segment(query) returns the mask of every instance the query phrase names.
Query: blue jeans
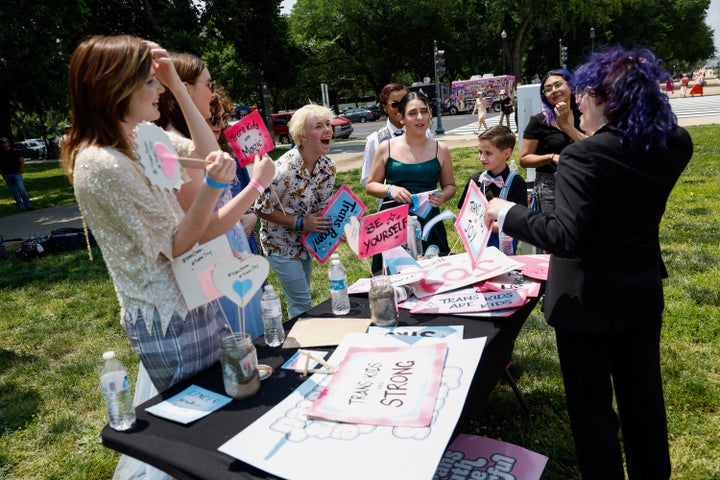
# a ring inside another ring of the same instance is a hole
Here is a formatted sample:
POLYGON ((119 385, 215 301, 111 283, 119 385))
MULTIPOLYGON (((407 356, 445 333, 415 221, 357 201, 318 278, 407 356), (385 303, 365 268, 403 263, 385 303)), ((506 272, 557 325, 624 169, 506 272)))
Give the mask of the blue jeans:
POLYGON ((3 177, 8 186, 15 201, 18 209, 27 209, 32 208, 29 196, 25 188, 22 174, 3 174, 3 177))
POLYGON ((268 254, 267 258, 271 267, 277 276, 285 297, 288 310, 288 318, 290 319, 302 314, 312 308, 310 289, 312 266, 313 259, 309 257, 305 259, 292 259, 268 254))

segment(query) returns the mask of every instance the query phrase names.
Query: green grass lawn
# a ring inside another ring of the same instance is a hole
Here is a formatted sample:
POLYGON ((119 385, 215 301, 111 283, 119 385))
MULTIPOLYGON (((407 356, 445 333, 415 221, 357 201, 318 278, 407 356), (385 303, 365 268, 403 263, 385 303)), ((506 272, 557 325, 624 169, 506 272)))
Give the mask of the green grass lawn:
MULTIPOLYGON (((0 441, 0 479, 110 479, 119 455, 101 445, 99 434, 106 420, 97 378, 103 350, 114 349, 134 373, 138 362, 120 325, 117 300, 98 248, 91 263, 83 250, 52 255, 26 263, 11 257, 0 261, 0 441)), ((695 155, 670 198, 661 229, 662 248, 670 276, 666 281, 666 310, 661 349, 674 479, 720 479, 720 300, 720 220, 720 176, 717 168, 720 151, 717 126, 689 127, 695 143, 695 155)), ((527 321, 517 341, 511 368, 531 408, 532 417, 525 416, 511 389, 502 381, 477 412, 466 433, 489 436, 521 445, 550 457, 543 479, 562 480, 578 478, 553 333, 537 309, 527 321)), ((25 180, 38 208, 73 201, 72 192, 57 164, 29 164, 25 180)), ((457 184, 462 185, 478 169, 475 148, 465 148, 452 150, 457 184)), ((347 269, 350 282, 369 274, 369 263, 359 261, 344 244, 338 250, 347 269)), ((313 276, 312 300, 317 303, 329 298, 326 266, 315 265, 313 276)), ((346 184, 373 209, 375 203, 359 187, 359 170, 338 174, 337 185, 346 184)), ((16 213, 6 190, 0 190, 0 216, 16 213)), ((452 246, 458 236, 451 227, 447 229, 452 246)))

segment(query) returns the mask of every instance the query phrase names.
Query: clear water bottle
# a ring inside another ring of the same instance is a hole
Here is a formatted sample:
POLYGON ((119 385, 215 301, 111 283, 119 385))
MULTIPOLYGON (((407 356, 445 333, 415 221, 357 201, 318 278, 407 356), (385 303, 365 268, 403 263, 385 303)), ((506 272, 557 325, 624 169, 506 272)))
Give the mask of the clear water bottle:
POLYGON ((331 265, 328 271, 331 297, 332 310, 334 315, 345 315, 349 313, 350 309, 350 304, 348 294, 346 272, 339 258, 336 258, 331 261, 331 265))
POLYGON ((104 363, 100 375, 100 382, 107 409, 109 427, 119 431, 124 431, 132 428, 136 421, 136 417, 130 383, 125 367, 120 360, 116 358, 114 351, 108 351, 103 354, 104 363))
POLYGON ((516 162, 515 159, 511 159, 509 165, 509 167, 510 171, 514 171, 516 172, 518 171, 518 167, 516 162))
POLYGON ((285 334, 282 321, 282 308, 280 300, 272 285, 266 285, 261 300, 261 305, 264 328, 264 339, 267 346, 274 347, 279 346, 285 341, 285 334))
POLYGON ((439 248, 435 245, 429 245, 425 252, 424 257, 424 259, 428 260, 439 256, 439 248))
POLYGON ((423 255, 422 236, 422 227, 416 216, 410 215, 408 221, 407 245, 410 255, 415 259, 417 259, 423 255))

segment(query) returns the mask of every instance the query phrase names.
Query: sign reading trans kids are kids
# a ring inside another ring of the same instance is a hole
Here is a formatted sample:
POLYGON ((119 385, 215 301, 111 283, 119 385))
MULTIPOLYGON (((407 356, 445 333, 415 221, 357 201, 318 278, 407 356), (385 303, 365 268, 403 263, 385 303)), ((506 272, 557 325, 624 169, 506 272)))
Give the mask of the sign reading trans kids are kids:
POLYGON ((323 232, 308 232, 300 239, 307 249, 321 264, 325 262, 341 242, 345 226, 350 221, 350 217, 361 217, 367 209, 364 204, 347 186, 343 185, 338 190, 333 196, 325 208, 320 215, 332 218, 332 223, 331 228, 323 232))

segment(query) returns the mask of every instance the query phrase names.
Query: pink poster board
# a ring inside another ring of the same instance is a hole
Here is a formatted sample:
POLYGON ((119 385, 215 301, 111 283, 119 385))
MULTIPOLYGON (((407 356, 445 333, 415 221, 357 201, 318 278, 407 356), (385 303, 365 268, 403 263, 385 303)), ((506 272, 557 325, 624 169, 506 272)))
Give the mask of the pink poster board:
POLYGON ((460 434, 448 447, 440 461, 433 480, 509 479, 539 480, 546 465, 548 458, 535 452, 513 444, 489 438, 464 434, 460 434))
POLYGON ((331 198, 326 207, 322 210, 321 215, 331 217, 332 224, 330 229, 325 232, 309 232, 303 235, 301 241, 307 249, 321 264, 326 261, 341 242, 345 226, 349 223, 351 217, 360 217, 366 212, 367 208, 364 204, 346 185, 342 185, 338 190, 331 198))
POLYGON ((258 111, 254 111, 244 117, 239 121, 224 131, 226 137, 237 157, 240 167, 244 167, 253 162, 255 154, 259 154, 261 156, 274 148, 274 142, 263 120, 258 111))
POLYGON ((386 210, 358 219, 353 217, 345 227, 346 239, 351 249, 362 259, 403 244, 407 242, 408 203, 400 206, 386 210))
POLYGON ((550 254, 537 254, 535 255, 517 255, 513 258, 524 265, 519 270, 526 276, 538 280, 546 281, 548 277, 550 254))
POLYGON ((486 199, 475 182, 470 181, 468 185, 468 190, 462 207, 455 221, 455 226, 472 263, 472 267, 476 266, 487 244, 492 228, 492 222, 485 222, 485 214, 487 209, 488 203, 486 199))
POLYGON ((448 348, 447 343, 438 344, 371 348, 351 347, 328 385, 313 403, 308 412, 309 417, 355 424, 404 427, 426 427, 431 424, 441 382, 448 348))

